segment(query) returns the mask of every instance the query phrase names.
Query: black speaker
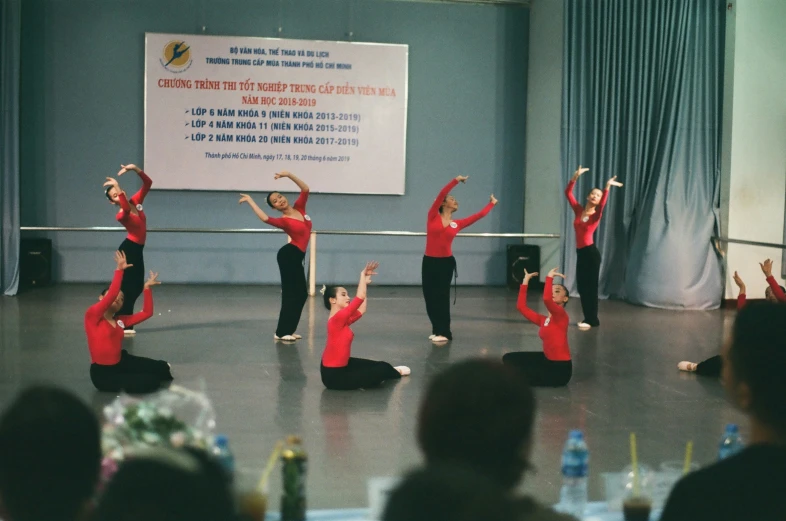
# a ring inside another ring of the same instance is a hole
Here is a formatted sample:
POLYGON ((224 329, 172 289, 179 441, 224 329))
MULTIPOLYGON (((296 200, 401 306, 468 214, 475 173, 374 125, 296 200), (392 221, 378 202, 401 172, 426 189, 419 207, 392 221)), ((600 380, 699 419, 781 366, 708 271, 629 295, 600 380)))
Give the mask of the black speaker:
POLYGON ((20 245, 20 285, 24 287, 36 287, 50 285, 52 282, 52 243, 51 239, 35 238, 22 239, 20 245))
MULTIPOLYGON (((523 277, 524 269, 531 273, 540 271, 540 246, 521 244, 507 245, 507 284, 512 289, 517 289, 521 284, 523 277)), ((533 278, 530 282, 529 287, 533 289, 541 289, 543 285, 540 280, 540 276, 533 278)))

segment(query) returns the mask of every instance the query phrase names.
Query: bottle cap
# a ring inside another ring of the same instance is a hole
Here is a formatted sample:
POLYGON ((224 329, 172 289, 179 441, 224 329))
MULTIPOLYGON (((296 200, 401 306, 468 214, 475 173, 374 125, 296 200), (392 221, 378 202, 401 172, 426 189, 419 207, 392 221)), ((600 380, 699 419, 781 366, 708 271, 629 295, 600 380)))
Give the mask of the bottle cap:
POLYGON ((739 429, 737 424, 727 424, 725 429, 727 433, 737 433, 739 429))
POLYGON ((576 429, 570 431, 569 436, 570 439, 583 439, 583 432, 580 430, 576 429))
POLYGON ((217 435, 214 440, 216 446, 220 447, 224 447, 228 446, 228 437, 225 435, 217 435))

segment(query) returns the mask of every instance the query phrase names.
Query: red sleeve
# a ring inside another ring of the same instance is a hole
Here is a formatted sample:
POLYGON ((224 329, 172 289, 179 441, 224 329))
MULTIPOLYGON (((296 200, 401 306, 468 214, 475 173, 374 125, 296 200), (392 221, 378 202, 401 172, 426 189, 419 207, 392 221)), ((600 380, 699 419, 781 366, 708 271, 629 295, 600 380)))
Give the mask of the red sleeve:
POLYGON ((353 298, 348 306, 334 315, 332 319, 347 325, 351 324, 358 319, 352 320, 354 315, 358 310, 364 299, 363 299, 357 297, 353 298))
POLYGON ((85 317, 86 319, 97 323, 103 316, 115 300, 119 294, 123 277, 123 270, 115 270, 112 282, 106 293, 99 302, 90 307, 87 311, 85 317))
POLYGON ((268 217, 266 223, 277 228, 287 231, 287 224, 286 218, 280 217, 268 217))
POLYGON ((776 280, 773 276, 770 276, 766 279, 773 293, 779 302, 786 302, 786 296, 778 284, 776 280))
POLYGON ((518 310, 522 313, 523 316, 536 325, 541 326, 545 320, 545 316, 539 314, 527 306, 527 285, 521 285, 518 298, 517 305, 518 310))
POLYGON ((131 198, 131 203, 135 205, 138 204, 142 204, 152 185, 152 179, 146 175, 142 170, 138 174, 141 179, 143 184, 139 191, 131 198))
POLYGON ((583 210, 583 208, 577 201, 574 196, 573 192, 575 185, 575 180, 570 180, 566 188, 565 194, 571 207, 576 215, 580 215, 583 210))
POLYGON ((349 323, 350 325, 354 323, 361 318, 362 318, 363 314, 358 311, 355 311, 350 317, 348 321, 348 325, 349 323))
POLYGON ((545 285, 543 293, 543 297, 544 303, 546 307, 553 317, 562 316, 567 316, 567 314, 564 307, 558 304, 554 303, 552 296, 553 282, 553 277, 546 277, 545 285))
POLYGON ((144 290, 143 294, 144 296, 144 303, 142 311, 129 316, 119 316, 115 318, 122 320, 125 326, 128 327, 142 322, 152 317, 154 308, 153 303, 152 292, 149 288, 144 290))
POLYGON ((439 214, 439 209, 451 189, 458 185, 458 181, 454 178, 440 191, 428 212, 428 218, 429 220, 435 217, 439 214))
POLYGON ((737 301, 737 310, 741 310, 746 304, 746 294, 741 292, 738 296, 737 301))
POLYGON ((305 215, 306 211, 306 204, 308 199, 309 193, 308 191, 301 191, 300 195, 294 203, 293 208, 298 211, 305 215))
POLYGON ((127 199, 125 193, 121 192, 118 197, 118 201, 122 211, 129 212, 131 211, 131 207, 128 200, 127 199))
POLYGON ((453 221, 457 224, 459 230, 468 227, 487 215, 491 210, 494 206, 490 201, 482 210, 476 213, 465 218, 453 221))
POLYGON ((590 222, 599 221, 602 215, 603 211, 608 199, 609 191, 607 188, 603 193, 602 198, 598 205, 594 214, 590 216, 590 222))

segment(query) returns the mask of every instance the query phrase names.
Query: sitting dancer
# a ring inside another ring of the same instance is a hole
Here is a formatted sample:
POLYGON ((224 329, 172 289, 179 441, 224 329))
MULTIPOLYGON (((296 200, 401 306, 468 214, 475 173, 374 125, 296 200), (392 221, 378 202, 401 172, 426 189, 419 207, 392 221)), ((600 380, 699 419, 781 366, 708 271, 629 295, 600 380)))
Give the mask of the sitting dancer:
POLYGON ((526 375, 528 383, 532 386, 551 387, 566 386, 572 375, 572 363, 567 338, 567 332, 569 325, 569 318, 564 308, 569 299, 569 293, 563 284, 553 284, 553 277, 558 276, 564 279, 564 275, 557 273, 557 267, 548 273, 543 294, 543 300, 549 312, 548 318, 527 307, 527 287, 530 279, 539 273, 529 273, 525 270, 517 305, 520 312, 533 323, 540 326, 539 335, 543 342, 543 352, 513 352, 503 355, 503 362, 519 369, 526 375))
MULTIPOLYGON (((683 371, 690 372, 695 372, 697 375, 715 377, 720 377, 722 369, 722 358, 719 354, 702 362, 696 363, 688 361, 683 361, 678 364, 678 368, 683 371)), ((776 280, 772 275, 772 260, 768 259, 759 264, 769 284, 765 291, 765 299, 769 302, 775 303, 780 302, 786 302, 786 288, 778 285, 776 280)), ((746 286, 735 270, 733 278, 740 291, 737 300, 737 311, 741 310, 746 305, 746 286)))
POLYGON ((157 273, 150 272, 150 277, 144 284, 144 307, 142 311, 132 315, 115 315, 124 304, 124 295, 120 289, 125 269, 132 266, 127 263, 125 252, 118 251, 114 253, 117 266, 111 285, 102 294, 98 302, 87 310, 84 323, 91 357, 90 377, 97 390, 113 392, 144 393, 157 391, 162 384, 173 379, 168 362, 133 356, 121 348, 124 327, 129 327, 148 319, 153 315, 153 303, 151 286, 159 284, 157 273))
POLYGON ((330 317, 327 324, 327 340, 321 363, 321 379, 326 388, 337 390, 350 390, 378 386, 385 380, 396 379, 410 374, 410 369, 405 366, 394 367, 385 362, 350 357, 351 345, 354 334, 349 326, 362 317, 367 307, 366 299, 367 285, 371 283, 371 277, 376 274, 375 270, 379 264, 375 262, 369 262, 361 273, 356 295, 351 301, 346 289, 339 286, 323 286, 324 305, 330 310, 330 317))

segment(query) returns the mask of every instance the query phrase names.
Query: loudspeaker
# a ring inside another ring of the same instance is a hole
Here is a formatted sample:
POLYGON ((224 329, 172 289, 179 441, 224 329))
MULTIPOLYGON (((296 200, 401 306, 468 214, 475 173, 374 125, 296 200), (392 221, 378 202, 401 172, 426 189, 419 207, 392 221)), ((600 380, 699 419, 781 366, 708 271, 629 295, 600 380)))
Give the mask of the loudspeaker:
MULTIPOLYGON (((524 269, 531 273, 540 271, 540 250, 539 246, 522 244, 507 245, 507 285, 512 289, 518 289, 521 284, 523 277, 524 269)), ((540 275, 530 280, 529 288, 534 289, 541 289, 543 285, 540 280, 540 275)))
POLYGON ((52 282, 52 243, 51 239, 34 238, 29 239, 22 239, 20 245, 20 285, 24 287, 34 287, 50 285, 52 282))

